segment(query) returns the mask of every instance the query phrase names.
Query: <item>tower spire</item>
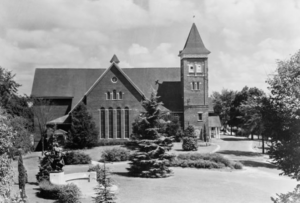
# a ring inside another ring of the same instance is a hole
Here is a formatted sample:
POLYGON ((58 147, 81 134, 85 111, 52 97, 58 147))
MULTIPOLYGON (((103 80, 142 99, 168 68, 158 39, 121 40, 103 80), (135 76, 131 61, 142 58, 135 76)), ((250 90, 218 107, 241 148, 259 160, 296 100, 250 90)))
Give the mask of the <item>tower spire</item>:
POLYGON ((202 55, 206 55, 210 54, 210 52, 205 46, 201 38, 195 23, 193 23, 193 24, 186 42, 183 50, 181 51, 180 52, 180 56, 193 54, 202 55))

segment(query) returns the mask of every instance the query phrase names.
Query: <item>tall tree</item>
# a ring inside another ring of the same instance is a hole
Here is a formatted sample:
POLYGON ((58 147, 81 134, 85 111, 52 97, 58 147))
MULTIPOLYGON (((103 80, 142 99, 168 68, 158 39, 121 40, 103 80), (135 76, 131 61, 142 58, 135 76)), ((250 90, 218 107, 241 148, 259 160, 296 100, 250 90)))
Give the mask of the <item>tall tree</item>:
POLYGON ((270 87, 273 103, 279 113, 277 115, 281 115, 281 119, 278 119, 281 128, 272 138, 272 144, 270 148, 270 155, 279 169, 283 170, 283 174, 291 177, 300 180, 300 160, 299 162, 300 152, 299 150, 300 146, 300 74, 300 50, 289 59, 278 61, 278 66, 276 71, 267 81, 270 87))
POLYGON ((212 96, 212 100, 214 108, 214 112, 217 113, 220 117, 222 125, 226 127, 229 125, 230 117, 230 110, 231 106, 236 94, 236 92, 231 90, 225 89, 224 89, 220 92, 222 93, 217 92, 213 92, 212 96))
POLYGON ((47 99, 39 98, 32 98, 32 102, 33 104, 32 108, 31 108, 34 115, 34 123, 35 131, 40 133, 42 148, 42 154, 44 154, 45 146, 45 140, 47 137, 47 122, 51 121, 51 119, 54 119, 53 114, 52 116, 51 112, 53 109, 52 103, 51 100, 47 99))
POLYGON ((143 101, 142 104, 146 112, 141 112, 140 116, 137 118, 133 124, 133 132, 132 139, 136 141, 136 145, 137 151, 131 158, 130 168, 128 170, 131 175, 136 176, 151 178, 157 178, 166 177, 171 176, 172 172, 167 166, 169 162, 174 156, 166 152, 168 152, 173 147, 172 141, 172 137, 168 137, 161 131, 160 126, 161 119, 162 114, 159 107, 163 104, 158 102, 157 101, 157 96, 153 92, 150 98, 143 101))
POLYGON ((261 90, 255 87, 250 88, 246 86, 241 90, 241 91, 236 94, 235 98, 232 102, 232 104, 230 110, 230 118, 229 123, 231 126, 244 127, 243 130, 247 130, 245 131, 250 134, 253 140, 253 134, 256 128, 248 127, 249 121, 247 125, 246 122, 250 120, 249 114, 245 116, 245 111, 240 110, 242 109, 246 110, 245 109, 240 107, 244 104, 249 103, 249 105, 253 107, 255 103, 258 105, 257 101, 258 102, 260 102, 260 98, 266 94, 261 90))
POLYGON ((91 147, 98 143, 98 137, 99 133, 94 122, 92 117, 83 103, 80 103, 73 111, 71 114, 71 131, 68 138, 68 146, 72 148, 77 148, 81 149, 82 148, 91 147))

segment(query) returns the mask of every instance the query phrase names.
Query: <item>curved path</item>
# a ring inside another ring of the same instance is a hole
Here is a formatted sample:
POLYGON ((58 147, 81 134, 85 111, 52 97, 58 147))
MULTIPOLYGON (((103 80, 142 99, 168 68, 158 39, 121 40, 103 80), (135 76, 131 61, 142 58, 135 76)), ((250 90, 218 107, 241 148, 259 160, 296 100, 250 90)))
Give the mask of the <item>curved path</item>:
POLYGON ((260 152, 258 152, 253 148, 254 144, 258 140, 250 140, 246 138, 242 137, 238 137, 226 135, 221 135, 221 139, 219 140, 214 140, 214 144, 215 143, 220 146, 218 150, 214 153, 219 153, 232 160, 236 160, 242 162, 245 166, 256 167, 277 168, 273 165, 272 165, 268 155, 265 155, 260 152))

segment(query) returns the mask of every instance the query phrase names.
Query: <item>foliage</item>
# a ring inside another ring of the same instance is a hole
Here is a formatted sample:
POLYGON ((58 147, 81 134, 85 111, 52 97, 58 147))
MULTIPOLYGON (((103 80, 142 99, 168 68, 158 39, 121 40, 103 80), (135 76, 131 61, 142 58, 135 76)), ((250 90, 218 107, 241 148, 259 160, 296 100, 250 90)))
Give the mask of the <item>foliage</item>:
POLYGON ((190 125, 190 126, 187 127, 184 131, 184 133, 182 147, 184 151, 197 151, 198 147, 198 143, 197 138, 196 136, 194 127, 190 125))
POLYGON ((174 167, 184 167, 205 168, 210 168, 208 169, 217 168, 223 168, 228 167, 232 169, 242 169, 243 165, 239 162, 232 162, 219 154, 210 154, 192 153, 188 153, 186 154, 179 154, 174 160, 170 162, 170 165, 174 167))
POLYGON ((55 118, 53 114, 52 116, 53 104, 52 106, 53 101, 49 99, 36 98, 32 98, 33 105, 32 108, 31 108, 34 115, 34 123, 36 132, 38 130, 41 136, 42 152, 43 153, 44 153, 45 147, 45 141, 47 138, 47 122, 55 118))
POLYGON ((54 136, 52 142, 52 143, 50 146, 49 151, 46 151, 43 157, 39 157, 39 162, 40 166, 39 167, 39 171, 37 175, 36 176, 38 182, 42 181, 43 180, 48 180, 49 182, 50 176, 50 172, 58 172, 63 171, 64 161, 64 155, 62 152, 62 148, 58 146, 58 144, 54 136))
POLYGON ((113 162, 126 161, 128 160, 130 156, 130 152, 123 148, 115 147, 111 149, 108 149, 104 150, 101 156, 103 162, 104 161, 113 162))
POLYGON ((98 164, 97 175, 98 186, 96 189, 96 196, 93 200, 97 203, 115 203, 116 197, 115 193, 111 190, 111 189, 113 185, 113 181, 111 178, 111 173, 109 169, 110 168, 107 168, 105 164, 103 166, 99 166, 98 164))
POLYGON ((212 101, 214 108, 214 112, 220 116, 220 119, 223 126, 227 126, 229 124, 230 118, 230 110, 232 102, 234 99, 236 94, 237 93, 231 90, 224 89, 220 92, 222 93, 217 92, 213 92, 212 95, 212 101))
POLYGON ((60 186, 52 184, 47 180, 43 180, 39 182, 40 191, 40 195, 44 198, 49 199, 58 199, 58 195, 60 188, 60 186))
POLYGON ((198 142, 196 138, 189 137, 185 137, 184 139, 183 137, 182 149, 185 151, 197 151, 198 149, 198 142))
POLYGON ((50 199, 58 199, 58 202, 61 203, 79 203, 79 200, 81 193, 78 187, 74 184, 60 185, 56 185, 51 183, 47 180, 42 180, 39 184, 40 190, 40 194, 43 198, 50 199))
POLYGON ((91 162, 91 157, 89 155, 82 152, 76 151, 69 151, 64 154, 64 161, 66 165, 70 165, 83 164, 90 164, 91 162))
MULTIPOLYGON (((183 137, 183 133, 182 131, 179 117, 173 114, 166 114, 161 117, 165 122, 164 121, 163 131, 161 131, 161 133, 165 133, 168 137, 174 137, 175 141, 179 142, 182 138, 183 137)), ((163 123, 162 121, 161 123, 163 123)))
POLYGON ((273 112, 273 116, 269 116, 269 122, 267 126, 268 129, 275 129, 272 133, 272 143, 270 147, 269 153, 274 162, 279 169, 283 170, 283 174, 291 177, 300 181, 300 170, 299 153, 300 141, 299 137, 300 123, 300 83, 300 50, 298 52, 286 60, 278 61, 278 66, 276 72, 269 78, 267 82, 270 86, 272 106, 273 112))
POLYGON ((58 196, 58 202, 61 203, 77 203, 81 202, 79 200, 81 195, 81 191, 80 190, 75 184, 71 183, 72 184, 67 184, 59 187, 58 196))
POLYGON ((19 172, 18 181, 19 183, 20 195, 22 199, 26 198, 25 187, 28 178, 26 169, 25 168, 23 163, 23 159, 21 153, 20 153, 18 161, 18 174, 19 172))
POLYGON ((129 171, 130 175, 151 178, 167 177, 171 175, 172 171, 167 167, 167 163, 175 157, 167 152, 173 147, 172 141, 172 137, 168 137, 163 133, 159 127, 160 125, 162 113, 161 114, 159 106, 162 104, 157 102, 157 98, 154 93, 152 93, 150 99, 146 99, 141 103, 146 111, 141 113, 139 117, 135 121, 133 124, 133 132, 132 139, 136 140, 136 144, 137 152, 131 156, 130 161, 131 161, 129 171))
POLYGON ((80 103, 73 111, 71 114, 71 133, 70 133, 67 146, 71 148, 78 149, 93 147, 98 141, 98 132, 95 124, 92 117, 88 112, 86 106, 82 103, 80 103))
POLYGON ((287 194, 277 194, 277 197, 275 198, 271 197, 271 199, 273 202, 274 203, 299 203, 300 201, 300 184, 298 184, 294 190, 294 191, 286 193, 287 194))
MULTIPOLYGON (((245 120, 243 119, 245 115, 241 110, 240 108, 243 103, 248 102, 246 101, 252 98, 260 97, 264 95, 264 92, 261 90, 255 87, 250 88, 246 86, 241 90, 242 91, 237 92, 235 97, 231 104, 230 113, 230 119, 228 123, 232 126, 240 126, 244 125, 245 120)), ((252 133, 254 132, 250 132, 248 133, 252 133)))
MULTIPOLYGON (((28 120, 22 117, 14 116, 16 117, 10 117, 9 122, 13 129, 16 133, 12 141, 13 141, 13 145, 14 151, 18 152, 18 149, 22 149, 22 152, 26 153, 32 151, 32 141, 30 135, 30 131, 27 129, 30 128, 30 124, 31 125, 28 120)), ((16 154, 13 155, 16 156, 16 154)))
POLYGON ((97 175, 97 181, 99 182, 100 181, 101 183, 103 173, 102 172, 103 168, 98 164, 99 165, 93 165, 89 166, 88 172, 95 171, 97 175))
POLYGON ((102 139, 95 145, 98 146, 105 146, 120 145, 125 145, 129 142, 128 139, 102 139))
POLYGON ((290 140, 283 140, 280 142, 276 142, 270 147, 270 151, 269 152, 271 156, 270 156, 274 161, 277 167, 283 171, 282 175, 283 174, 288 176, 299 181, 300 179, 300 159, 299 161, 300 153, 300 133, 295 133, 291 135, 290 140))
POLYGON ((8 154, 9 150, 12 146, 12 140, 15 135, 12 128, 7 125, 7 118, 4 114, 0 106, 0 181, 0 200, 6 200, 11 198, 11 189, 13 182, 12 161, 7 154, 8 154))

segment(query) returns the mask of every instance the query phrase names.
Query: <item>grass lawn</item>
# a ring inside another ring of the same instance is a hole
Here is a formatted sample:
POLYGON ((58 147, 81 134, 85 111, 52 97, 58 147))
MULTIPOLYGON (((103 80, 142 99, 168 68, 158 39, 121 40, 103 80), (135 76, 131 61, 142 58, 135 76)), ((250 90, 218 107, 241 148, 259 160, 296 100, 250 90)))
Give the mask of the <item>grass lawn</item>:
MULTIPOLYGON (((253 167, 246 167, 242 170, 213 170, 185 168, 171 168, 174 172, 174 176, 168 178, 158 179, 135 178, 127 176, 127 168, 130 166, 126 163, 107 164, 113 172, 113 178, 119 187, 118 202, 121 203, 168 203, 166 202, 179 203, 185 202, 194 203, 202 202, 211 203, 249 203, 247 202, 261 203, 270 202, 270 197, 278 193, 285 193, 292 190, 296 186, 297 182, 287 177, 278 176, 280 171, 271 168, 253 167)), ((48 200, 38 196, 39 188, 36 182, 35 176, 38 171, 38 155, 41 153, 33 153, 24 157, 24 164, 28 172, 28 176, 29 182, 26 186, 26 191, 28 198, 28 202, 33 203, 39 202, 44 203, 52 203, 56 201, 48 200)), ((101 152, 105 149, 114 147, 112 146, 105 146, 92 149, 82 150, 86 153, 91 155, 93 160, 100 160, 101 152)), ((89 165, 73 165, 64 167, 65 173, 84 172, 88 169, 89 165)), ((216 146, 212 145, 199 148, 198 152, 211 152, 216 146)), ((175 143, 172 153, 183 153, 180 143, 175 143)), ((92 199, 87 198, 80 200, 84 203, 92 202, 92 199)), ((17 176, 17 163, 14 160, 14 171, 17 176)), ((14 191, 18 192, 18 185, 14 184, 14 191)), ((17 177, 15 177, 15 181, 17 184, 17 177)))

